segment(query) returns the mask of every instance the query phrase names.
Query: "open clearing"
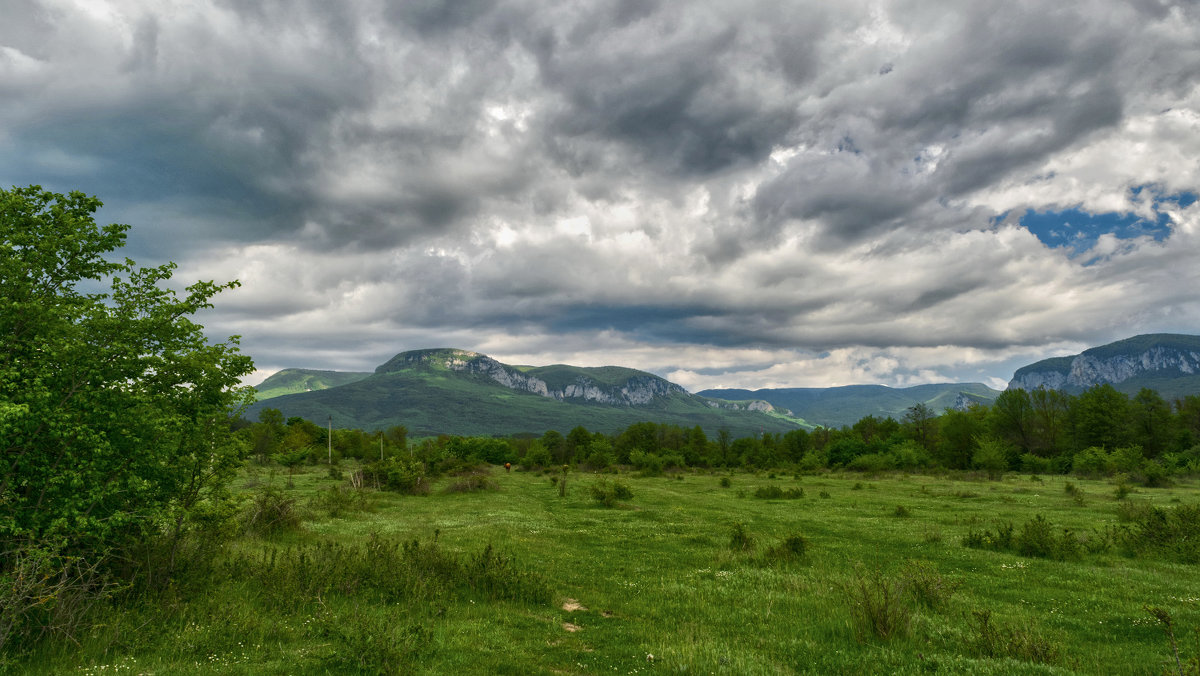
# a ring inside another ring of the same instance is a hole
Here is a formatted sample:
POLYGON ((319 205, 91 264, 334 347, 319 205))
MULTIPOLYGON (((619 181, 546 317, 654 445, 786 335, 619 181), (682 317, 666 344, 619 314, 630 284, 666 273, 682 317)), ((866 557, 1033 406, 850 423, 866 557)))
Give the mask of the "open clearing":
POLYGON ((282 560, 321 541, 359 549, 374 534, 386 541, 410 541, 470 560, 490 544, 507 563, 486 583, 449 592, 410 592, 386 598, 349 589, 293 595, 286 579, 250 565, 213 577, 203 593, 185 590, 151 610, 117 614, 79 645, 49 647, 27 664, 36 671, 88 673, 335 673, 345 671, 439 673, 1144 673, 1176 672, 1165 628, 1145 607, 1161 607, 1172 616, 1184 668, 1200 649, 1200 568, 1167 556, 1127 556, 1116 545, 1093 554, 1084 547, 1066 561, 963 546, 963 537, 1012 523, 1016 531, 1040 514, 1056 534, 1067 528, 1084 544, 1130 527, 1120 505, 1173 507, 1200 502, 1195 483, 1137 489, 1119 501, 1113 482, 1011 474, 998 482, 962 475, 782 475, 706 472, 654 477, 569 473, 565 498, 549 474, 491 469, 495 490, 444 492, 453 479, 439 480, 428 497, 363 491, 367 500, 333 509, 313 498, 347 482, 330 478, 324 468, 309 468, 293 476, 250 467, 234 485, 249 498, 271 485, 292 498, 305 517, 302 528, 266 537, 242 536, 220 559, 282 560), (626 484, 634 496, 607 509, 589 491, 601 478, 626 484), (550 596, 489 587, 524 575, 543 580, 550 596), (775 486, 791 499, 758 499, 755 492, 775 486), (883 631, 856 611, 874 603, 883 631))

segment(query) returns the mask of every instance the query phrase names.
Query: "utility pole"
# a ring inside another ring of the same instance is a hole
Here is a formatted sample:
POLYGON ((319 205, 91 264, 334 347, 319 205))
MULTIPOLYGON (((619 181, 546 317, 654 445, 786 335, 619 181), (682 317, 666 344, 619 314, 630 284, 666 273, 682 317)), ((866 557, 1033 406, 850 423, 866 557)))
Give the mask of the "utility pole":
POLYGON ((330 414, 328 424, 328 464, 332 466, 332 417, 330 414))

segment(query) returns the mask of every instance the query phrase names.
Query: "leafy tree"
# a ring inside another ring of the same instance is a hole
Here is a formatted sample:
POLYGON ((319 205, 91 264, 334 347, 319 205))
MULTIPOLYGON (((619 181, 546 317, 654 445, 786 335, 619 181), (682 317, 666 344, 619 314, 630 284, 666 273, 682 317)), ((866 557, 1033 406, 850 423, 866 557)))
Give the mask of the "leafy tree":
POLYGON ((944 467, 952 469, 966 469, 971 467, 974 452, 976 448, 976 439, 984 434, 986 409, 980 406, 972 406, 966 411, 948 410, 939 418, 939 439, 937 447, 937 458, 944 467))
POLYGON ((237 285, 198 281, 181 295, 166 287, 175 264, 139 269, 131 260, 111 261, 105 257, 125 244, 127 225, 96 226, 93 215, 102 202, 77 191, 64 196, 32 186, 0 191, 0 543, 55 543, 69 552, 93 553, 163 536, 177 543, 190 524, 188 515, 205 500, 219 496, 242 452, 230 435, 230 414, 246 403, 249 391, 239 387, 239 379, 252 371, 252 360, 238 352, 236 338, 212 345, 190 316, 209 306, 214 294, 237 285))
POLYGON ((1024 451, 1028 451, 1032 448, 1033 428, 1033 410, 1028 392, 1023 389, 1010 389, 1001 393, 993 403, 991 410, 991 423, 994 434, 1004 441, 1024 451))
POLYGON ((904 417, 906 426, 912 435, 912 439, 928 451, 932 450, 936 440, 937 424, 937 417, 930 407, 923 403, 917 403, 906 410, 904 417))
POLYGON ((1110 449, 1130 444, 1132 425, 1131 409, 1128 397, 1109 384, 1091 387, 1074 399, 1074 406, 1071 412, 1075 439, 1078 448, 1097 446, 1110 449))
POLYGON ((1134 398, 1131 404, 1131 411, 1134 436, 1142 446, 1147 456, 1156 457, 1165 451, 1175 436, 1176 426, 1169 405, 1156 391, 1143 387, 1134 398))
POLYGON ((1030 451, 1041 457, 1050 457, 1061 453, 1067 445, 1066 438, 1068 427, 1071 396, 1061 391, 1044 387, 1040 387, 1029 393, 1031 424, 1029 436, 1030 451))

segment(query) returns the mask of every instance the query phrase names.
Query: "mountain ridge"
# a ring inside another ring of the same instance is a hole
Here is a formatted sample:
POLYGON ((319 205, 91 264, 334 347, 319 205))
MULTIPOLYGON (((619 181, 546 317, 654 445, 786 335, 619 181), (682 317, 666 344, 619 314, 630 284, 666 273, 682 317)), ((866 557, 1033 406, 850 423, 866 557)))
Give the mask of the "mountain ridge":
POLYGON ((1097 385, 1108 384, 1127 394, 1133 394, 1147 386, 1167 398, 1200 392, 1200 336, 1181 334, 1144 334, 1084 350, 1076 355, 1049 358, 1017 369, 1007 388, 1032 390, 1042 387, 1076 393, 1097 385))
POLYGON ((790 410, 794 416, 812 423, 834 428, 853 424, 867 415, 900 419, 908 408, 917 404, 925 404, 939 415, 945 408, 962 409, 973 403, 989 404, 1001 393, 981 383, 939 383, 897 388, 880 385, 854 385, 824 388, 767 388, 755 390, 737 389, 708 389, 697 392, 700 396, 765 400, 776 408, 790 410))
POLYGON ((690 426, 699 425, 714 434, 722 427, 744 434, 766 431, 781 432, 806 426, 804 421, 795 419, 764 401, 722 401, 695 395, 659 376, 627 367, 527 366, 511 366, 477 352, 450 347, 401 352, 362 378, 335 387, 262 398, 249 408, 248 415, 269 407, 314 421, 333 417, 337 426, 374 429, 402 423, 418 434, 505 434, 565 430, 581 425, 593 431, 616 431, 645 420, 690 426))

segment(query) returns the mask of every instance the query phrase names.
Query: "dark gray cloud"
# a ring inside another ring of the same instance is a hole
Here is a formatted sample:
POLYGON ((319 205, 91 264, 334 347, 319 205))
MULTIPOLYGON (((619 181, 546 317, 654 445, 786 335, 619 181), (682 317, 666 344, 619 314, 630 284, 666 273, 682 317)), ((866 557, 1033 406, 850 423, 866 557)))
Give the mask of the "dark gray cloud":
POLYGON ((465 0, 351 3, 213 0, 168 13, 149 0, 89 3, 12 0, 0 25, 0 182, 90 191, 106 201, 105 218, 133 224, 132 255, 180 261, 190 276, 242 279, 207 322, 214 332, 240 333, 260 364, 371 368, 399 349, 451 343, 530 361, 623 361, 701 385, 813 384, 870 380, 897 383, 963 376, 1005 379, 1013 362, 1150 330, 1197 331, 1200 308, 1189 295, 1200 234, 1200 206, 1170 208, 1167 238, 1101 237, 1077 259, 1047 247, 1018 223, 1025 209, 1153 214, 1133 186, 1153 186, 1165 195, 1200 191, 1200 12, 1191 3, 1101 1, 1066 4, 946 2, 577 2, 465 0))

